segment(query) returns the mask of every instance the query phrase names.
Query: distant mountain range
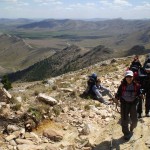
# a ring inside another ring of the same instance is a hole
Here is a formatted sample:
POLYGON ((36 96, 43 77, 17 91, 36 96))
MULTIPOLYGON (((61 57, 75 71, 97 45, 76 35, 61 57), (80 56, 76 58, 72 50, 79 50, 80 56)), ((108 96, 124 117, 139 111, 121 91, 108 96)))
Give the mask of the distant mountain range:
POLYGON ((150 25, 150 20, 127 20, 119 19, 95 21, 74 20, 67 19, 59 20, 51 19, 47 19, 38 22, 28 23, 23 25, 17 26, 17 28, 28 29, 32 29, 47 28, 51 30, 88 30, 103 30, 108 32, 108 31, 112 33, 112 32, 116 32, 118 30, 119 33, 127 32, 125 33, 133 32, 138 30, 149 29, 150 25))
POLYGON ((13 73, 9 75, 13 81, 20 80, 26 80, 30 81, 37 80, 42 80, 49 77, 60 75, 67 72, 77 70, 107 59, 112 58, 132 55, 133 54, 144 54, 149 52, 150 46, 150 20, 125 20, 118 18, 119 19, 101 20, 97 19, 85 20, 76 20, 66 19, 58 20, 54 19, 36 20, 22 18, 18 19, 4 19, 0 19, 0 74, 1 76, 7 73, 13 73), (45 46, 46 43, 49 46, 45 46))

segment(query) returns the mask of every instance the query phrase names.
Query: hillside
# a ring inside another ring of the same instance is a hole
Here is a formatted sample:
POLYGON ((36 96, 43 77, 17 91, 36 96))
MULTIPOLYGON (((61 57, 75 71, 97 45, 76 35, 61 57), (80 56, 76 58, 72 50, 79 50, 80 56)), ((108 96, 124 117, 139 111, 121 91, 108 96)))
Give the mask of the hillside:
POLYGON ((53 56, 46 59, 35 64, 24 70, 9 75, 10 79, 13 80, 23 80, 27 81, 42 80, 51 76, 51 77, 60 75, 66 73, 70 71, 78 70, 101 61, 105 60, 114 56, 113 51, 103 46, 98 46, 95 48, 87 52, 86 51, 85 49, 74 45, 70 45, 72 46, 67 47, 61 51, 57 53, 56 52, 53 56))
POLYGON ((16 71, 21 69, 29 67, 29 66, 34 64, 36 62, 45 58, 46 55, 46 57, 50 56, 55 53, 55 50, 53 49, 47 48, 43 48, 37 49, 26 43, 23 39, 12 35, 7 34, 4 34, 0 35, 0 66, 4 68, 5 68, 6 71, 0 72, 0 75, 4 74, 3 73, 16 71))
POLYGON ((18 71, 8 75, 10 80, 13 81, 21 80, 22 81, 32 81, 43 80, 46 78, 58 76, 65 73, 72 71, 79 70, 99 62, 101 62, 110 58, 113 58, 123 56, 128 56, 136 54, 140 55, 143 54, 150 53, 150 50, 146 49, 143 46, 137 45, 131 48, 130 50, 119 53, 102 45, 100 45, 90 50, 87 50, 83 48, 79 47, 75 45, 70 45, 64 49, 59 52, 56 53, 50 57, 39 62, 31 66, 26 69, 18 71))
MULTIPOLYGON (((52 72, 44 75, 47 77, 50 75, 54 76, 59 75, 66 72, 79 69, 103 60, 108 59, 114 57, 119 57, 128 56, 136 53, 141 54, 147 53, 150 49, 150 20, 129 20, 117 19, 96 21, 74 20, 66 19, 58 20, 54 19, 38 20, 23 19, 0 19, 0 66, 3 69, 0 69, 0 75, 1 75, 26 69, 32 73, 28 73, 29 74, 25 76, 36 76, 39 72, 33 73, 36 71, 31 71, 35 63, 42 64, 40 61, 46 58, 54 65, 48 69, 52 72), (82 54, 76 54, 74 59, 72 56, 71 51, 69 54, 71 58, 69 58, 71 62, 64 63, 65 57, 69 57, 63 53, 62 56, 59 52, 66 48, 67 45, 75 45, 78 47, 82 47, 82 54), (104 51, 104 53, 96 51, 99 46, 103 46, 113 52, 111 53, 104 51), (57 67, 57 62, 59 58, 63 63, 57 67), (58 68, 59 72, 57 71, 53 71, 54 67, 58 68), (64 60, 63 60, 58 57, 64 57, 64 60), (2 33, 12 33, 10 34, 1 34, 2 33), (52 55, 56 52, 59 54, 52 55), (140 46, 139 48, 135 48, 136 46, 140 46), (49 58, 53 55, 54 58, 49 58), (7 23, 9 26, 5 27, 7 23), (100 55, 100 59, 99 57, 95 55, 100 55)), ((49 67, 42 67, 44 70, 49 67)), ((49 63, 46 64, 49 66, 49 63)))
MULTIPOLYGON (((150 145, 149 136, 149 119, 143 115, 143 119, 139 120, 137 128, 134 131, 133 137, 128 141, 124 141, 120 123, 120 115, 115 108, 115 104, 107 105, 107 106, 97 101, 90 98, 84 98, 80 96, 86 88, 86 83, 89 75, 94 72, 101 78, 103 85, 110 89, 113 94, 116 92, 118 86, 123 78, 126 67, 128 67, 133 59, 133 56, 129 57, 119 58, 112 59, 98 63, 84 69, 78 70, 74 72, 73 71, 54 78, 45 79, 45 82, 41 81, 35 82, 13 83, 13 89, 8 92, 13 96, 7 103, 1 98, 1 105, 0 109, 1 111, 0 118, 1 116, 0 129, 5 132, 0 134, 0 143, 2 149, 12 149, 16 148, 19 150, 43 150, 47 149, 54 150, 107 150, 111 149, 122 150, 128 149, 137 150, 148 150, 150 145), (29 133, 25 128, 26 122, 29 127, 36 119, 39 121, 37 126, 29 133), (45 99, 51 99, 53 103, 45 103, 45 99), (28 116, 27 120, 22 116, 28 116)), ((140 56, 142 64, 146 56, 140 56)), ((105 96, 105 99, 109 100, 109 96, 105 96)))

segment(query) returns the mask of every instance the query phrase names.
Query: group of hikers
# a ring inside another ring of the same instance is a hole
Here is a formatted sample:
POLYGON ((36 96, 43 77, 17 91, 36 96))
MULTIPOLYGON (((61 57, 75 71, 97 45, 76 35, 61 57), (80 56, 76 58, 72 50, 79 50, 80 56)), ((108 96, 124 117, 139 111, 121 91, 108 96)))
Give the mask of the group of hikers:
POLYGON ((134 128, 136 127, 138 122, 138 118, 144 117, 142 115, 143 112, 142 107, 142 105, 145 98, 145 115, 146 117, 150 117, 150 54, 148 54, 143 65, 143 67, 141 63, 137 54, 129 67, 126 71, 123 80, 122 80, 114 97, 111 93, 111 91, 102 85, 100 80, 94 72, 89 78, 87 82, 88 86, 85 92, 87 95, 87 93, 91 95, 96 99, 102 103, 109 105, 110 101, 105 100, 103 97, 104 94, 107 94, 110 98, 111 99, 120 104, 120 109, 121 121, 122 131, 124 135, 124 140, 128 140, 132 137, 134 128), (130 128, 129 125, 128 125, 130 122, 130 128))

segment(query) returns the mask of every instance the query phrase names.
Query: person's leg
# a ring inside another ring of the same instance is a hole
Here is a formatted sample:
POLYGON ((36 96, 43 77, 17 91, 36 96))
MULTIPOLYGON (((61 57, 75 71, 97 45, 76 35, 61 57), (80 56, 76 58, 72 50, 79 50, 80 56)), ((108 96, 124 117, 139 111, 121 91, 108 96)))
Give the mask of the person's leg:
POLYGON ((135 103, 136 104, 132 104, 130 110, 130 114, 131 122, 130 131, 133 132, 133 129, 136 128, 138 120, 137 115, 137 104, 135 103))
POLYGON ((149 113, 150 109, 150 96, 147 92, 146 94, 145 107, 145 113, 148 118, 150 115, 149 113))
POLYGON ((129 111, 130 107, 129 104, 128 104, 125 102, 121 102, 121 121, 122 131, 124 135, 125 138, 127 138, 130 134, 128 123, 129 123, 129 111))
POLYGON ((95 91, 94 89, 95 96, 96 94, 96 99, 102 103, 107 104, 108 104, 110 103, 105 100, 104 99, 101 93, 97 88, 95 91))
POLYGON ((137 106, 138 119, 139 118, 143 117, 142 116, 142 105, 143 101, 142 97, 139 101, 138 105, 137 106))
POLYGON ((107 95, 111 98, 113 98, 113 96, 110 91, 111 90, 109 90, 105 87, 104 86, 102 87, 101 88, 103 92, 102 93, 103 95, 107 95))

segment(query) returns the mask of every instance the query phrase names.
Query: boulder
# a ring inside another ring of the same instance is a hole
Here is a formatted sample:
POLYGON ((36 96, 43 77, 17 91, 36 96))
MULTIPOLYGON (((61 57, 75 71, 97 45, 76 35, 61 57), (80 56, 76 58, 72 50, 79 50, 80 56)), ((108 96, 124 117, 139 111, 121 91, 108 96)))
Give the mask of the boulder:
POLYGON ((57 104, 57 100, 56 100, 53 98, 44 94, 40 93, 39 94, 37 97, 37 99, 46 103, 50 105, 51 106, 56 105, 57 104))
POLYGON ((43 131, 43 135, 51 140, 55 142, 58 142, 62 140, 63 138, 63 136, 59 133, 51 129, 47 129, 43 131))
POLYGON ((0 102, 4 102, 9 103, 9 102, 12 97, 10 93, 5 89, 4 88, 0 88, 0 102))

